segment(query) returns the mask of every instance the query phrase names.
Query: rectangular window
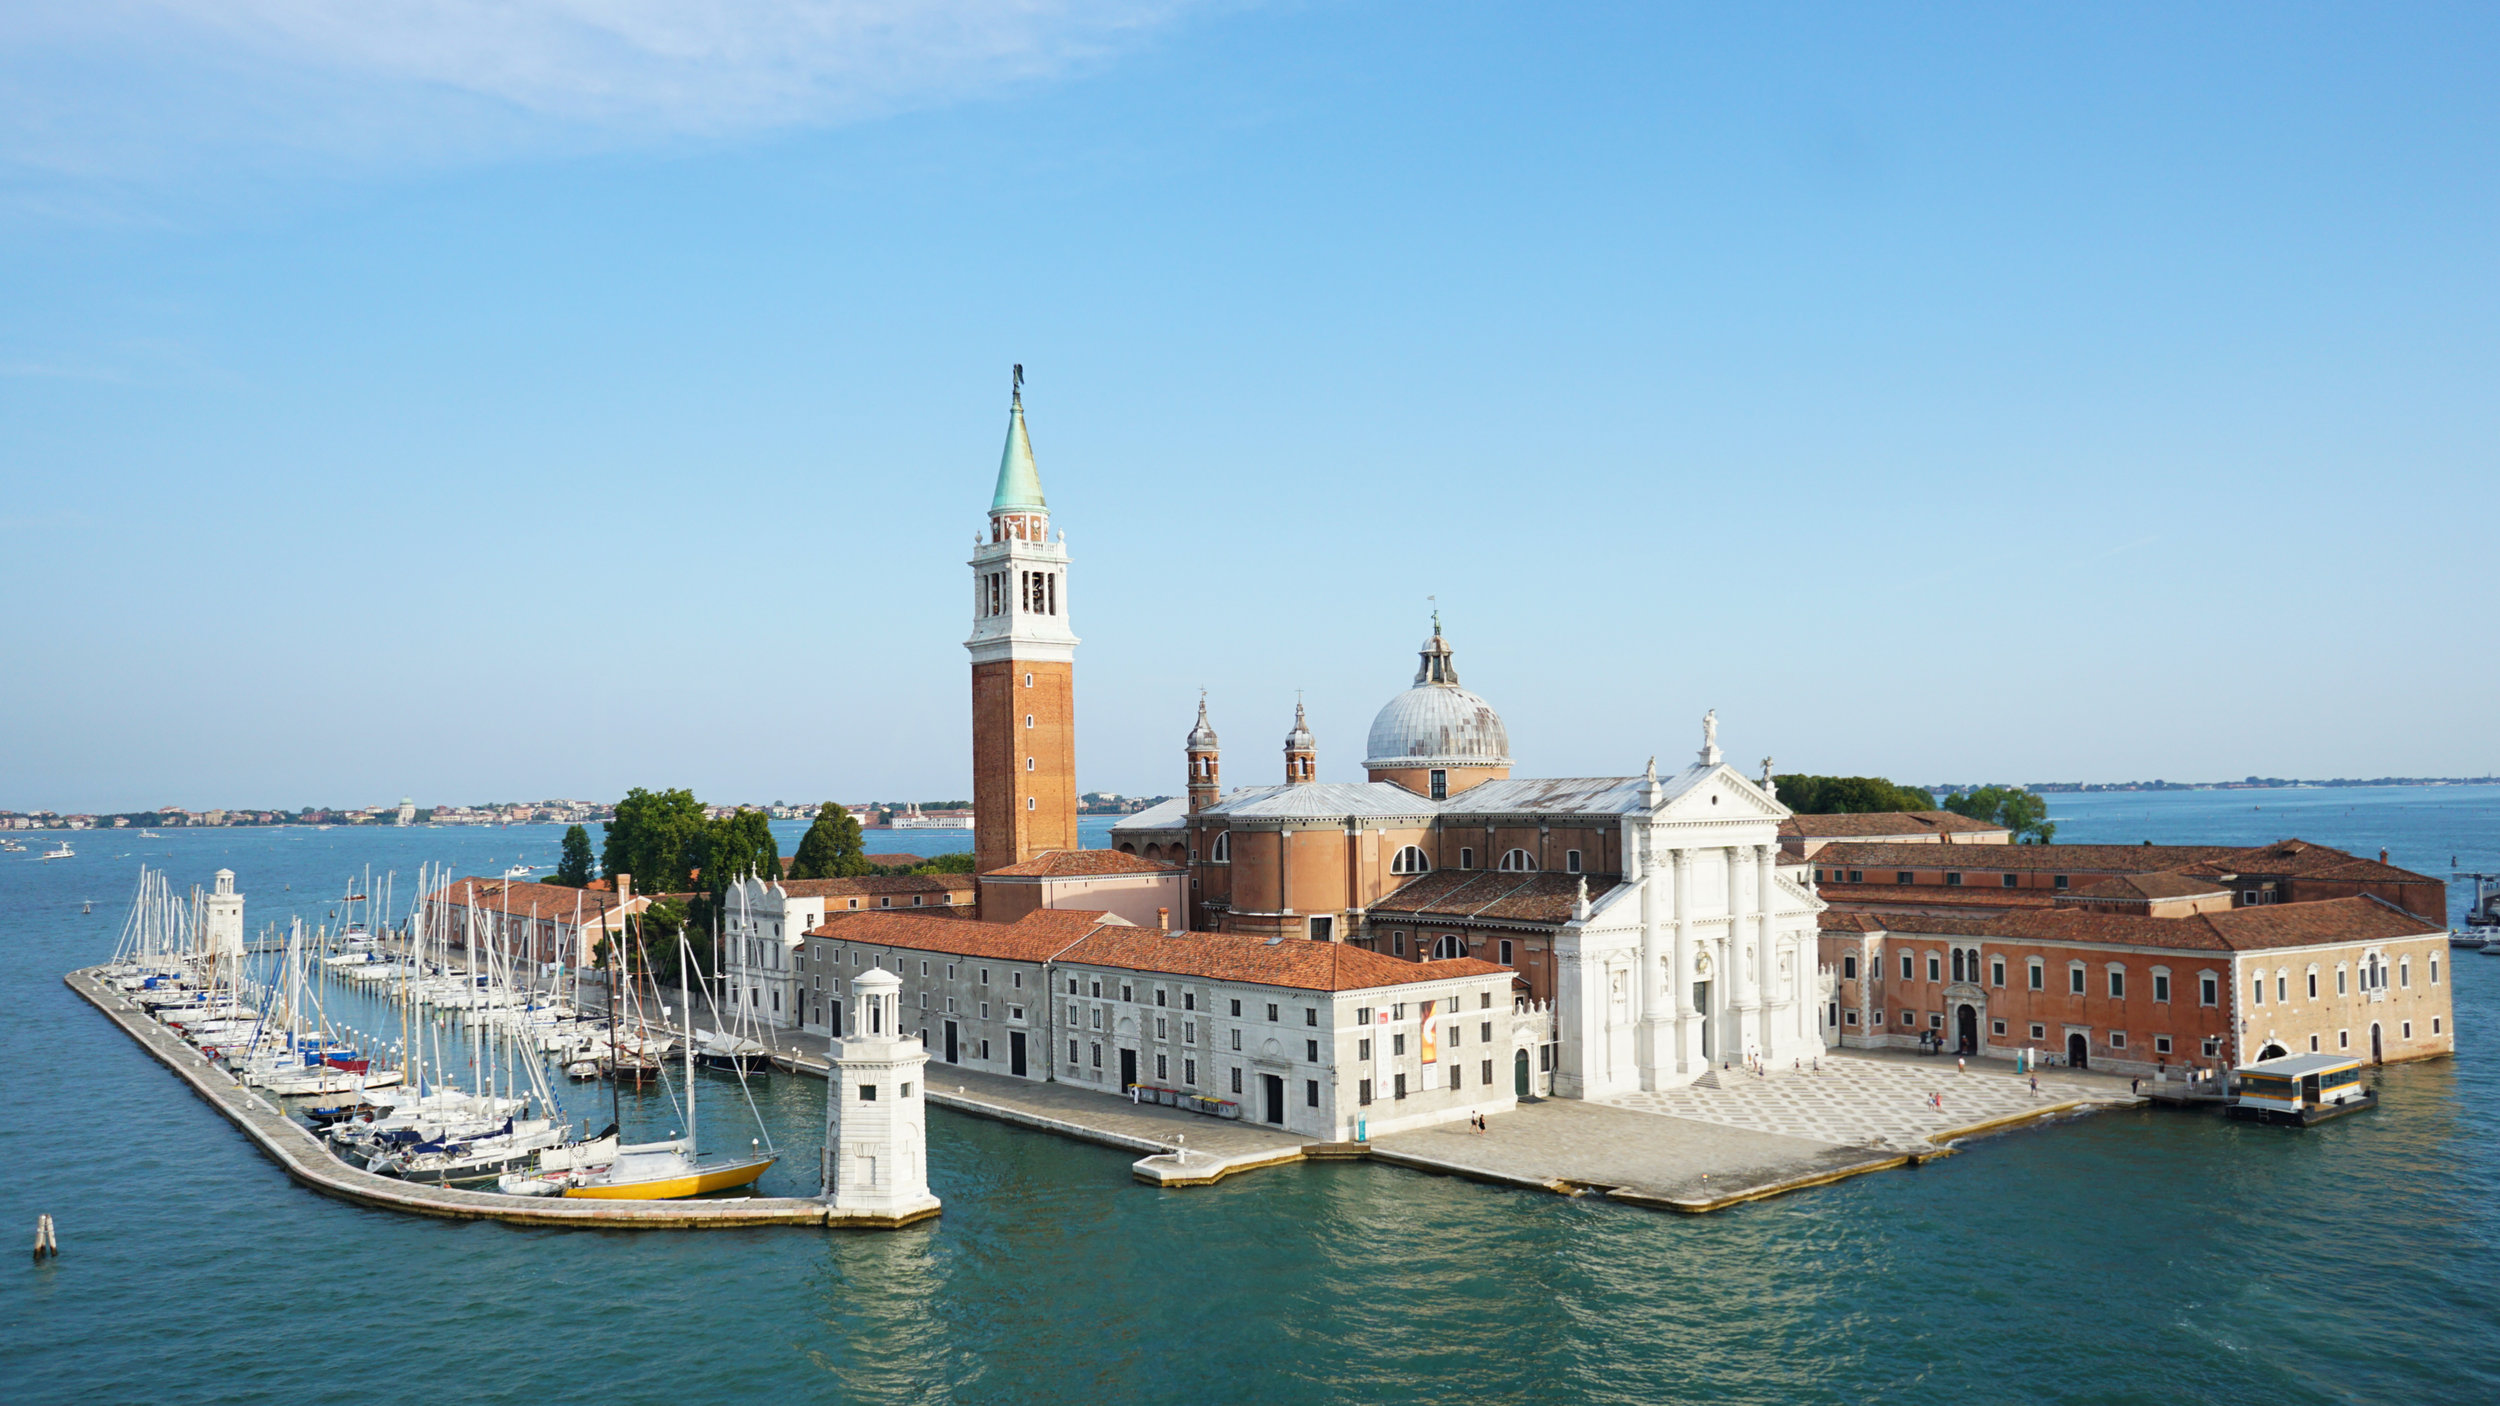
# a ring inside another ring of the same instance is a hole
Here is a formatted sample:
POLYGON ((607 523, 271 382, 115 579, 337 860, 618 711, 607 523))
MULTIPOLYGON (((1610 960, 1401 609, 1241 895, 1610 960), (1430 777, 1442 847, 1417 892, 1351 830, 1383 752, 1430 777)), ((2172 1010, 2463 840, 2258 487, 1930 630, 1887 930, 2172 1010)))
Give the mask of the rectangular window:
POLYGON ((1480 1022, 1480 1042, 1490 1044, 1493 1038, 1491 1021, 1480 1022))
POLYGON ((1372 1057, 1372 1041, 1368 1038, 1358 1039, 1358 1060, 1368 1062, 1372 1057))
POLYGON ((2013 873, 2006 873, 2001 876, 2002 887, 2010 889, 2018 886, 2018 876, 2013 873))
POLYGON ((2029 1028, 2029 1038, 2036 1041, 2045 1039, 2045 1025, 2038 1023, 2032 1023, 2029 1028))
POLYGON ((1193 1087, 1198 1083, 1197 1076, 1196 1063, 1194 1058, 1184 1059, 1184 1084, 1193 1087))
MULTIPOLYGON (((2401 958, 2398 966, 2399 974, 2399 988, 2410 989, 2410 958, 2401 958)), ((2315 981, 2313 972, 2311 978, 2312 992, 2313 996, 2315 981)))
POLYGON ((2114 1000, 2123 1000, 2125 996, 2125 975, 2123 970, 2113 969, 2108 972, 2108 996, 2114 1000))
POLYGON ((1165 1018, 1157 1017, 1155 1021, 1155 1038, 1159 1040, 1168 1039, 1168 1026, 1165 1018))
POLYGON ((1990 979, 1991 985, 2000 988, 2006 986, 2006 967, 2004 959, 2000 957, 1991 959, 1990 970, 1991 975, 1990 979))
POLYGON ((1080 1046, 1078 1040, 1070 1039, 1069 1043, 1068 1060, 1073 1067, 1081 1058, 1080 1046))
POLYGON ((986 1002, 981 1002, 979 1008, 980 1018, 985 1021, 990 1018, 990 1005, 986 1002))
POLYGON ((2339 996, 2347 994, 2347 972, 2345 968, 2339 966, 2336 975, 2336 989, 2339 996))
POLYGON ((1460 858, 1459 869, 1464 870, 1472 870, 1474 854, 1472 847, 1464 847, 1460 848, 1460 858))
POLYGON ((979 1045, 980 1051, 979 1058, 984 1061, 990 1060, 990 1042, 986 1039, 982 1039, 979 1045))
POLYGON ((1310 1108, 1318 1108, 1320 1104, 1320 1087, 1317 1080, 1305 1080, 1306 1106, 1310 1108))
POLYGON ((1120 1000, 1124 1003, 1134 1003, 1133 987, 1127 983, 1123 983, 1120 988, 1120 1000))
POLYGON ((2172 1037, 2165 1035, 2156 1035, 2155 1040, 2155 1049, 2157 1054, 2166 1055, 2172 1053, 2172 1037))
POLYGON ((1230 1033, 1231 1048, 1236 1051, 1242 1050, 1242 1032, 1238 1029, 1234 1029, 1230 1033))
POLYGON ((1929 1024, 1931 1029, 1941 1029, 1943 1020, 1941 1013, 1929 1013, 1929 1024))
POLYGON ((1941 980, 1941 959, 1934 954, 1930 954, 1927 960, 1927 981, 1936 982, 1941 980))
POLYGON ((1234 1017, 1238 1018, 1242 1012, 1242 1002, 1238 999, 1232 999, 1230 1003, 1230 1014, 1234 1017))
POLYGON ((2288 1002, 2288 977, 2279 973, 2276 980, 2276 993, 2278 1002, 2288 1002))
POLYGON ((1400 1031, 1392 1033, 1391 1055, 1396 1056, 1403 1056, 1406 1051, 1406 1036, 1404 1032, 1400 1031))
MULTIPOLYGON (((1429 788, 1430 798, 1437 801, 1447 799, 1447 771, 1442 769, 1432 769, 1429 774, 1429 788)), ((1462 868, 1471 867, 1463 863, 1462 868)))
POLYGON ((1565 873, 1576 874, 1582 872, 1582 851, 1575 849, 1568 849, 1566 853, 1565 873))
POLYGON ((2306 973, 2306 997, 2313 1000, 2318 997, 2318 975, 2315 970, 2311 970, 2306 973))
POLYGON ((1266 1018, 1268 1022, 1276 1024, 1279 1020, 1279 1009, 1276 1003, 1269 1003, 1266 1008, 1266 1018))
POLYGON ((2218 1004, 2218 979, 2211 973, 2200 974, 2199 981, 2200 1005, 2211 1006, 2218 1004))
POLYGON ((1958 871, 1950 871, 1945 874, 1945 882, 1947 886, 1961 886, 1964 876, 1958 871))
POLYGON ((1243 1071, 1237 1067, 1230 1070, 1230 1091, 1235 1094, 1240 1094, 1243 1090, 1243 1071))
POLYGON ((1493 1061, 1486 1059, 1481 1062, 1480 1069, 1480 1083, 1490 1087, 1493 1081, 1493 1061))
POLYGON ((2007 1023, 2001 1019, 1992 1021, 1992 1034, 1997 1037, 2005 1037, 2007 1030, 2007 1023))
POLYGON ((1367 1106, 1373 1102, 1373 1081, 1367 1078, 1358 1081, 1358 1105, 1367 1106))
POLYGON ((1168 1056, 1159 1052, 1155 1057, 1155 1071, 1158 1082, 1168 1081, 1168 1056))
POLYGON ((2428 969, 2429 983, 2434 986, 2439 984, 2440 980, 2439 969, 2439 957, 2434 954, 2428 958, 2428 969))
POLYGON ((1406 1085, 1407 1075, 1401 1072, 1393 1075, 1393 1100, 1403 1100, 1407 1095, 1406 1085))
POLYGON ((2206 1037, 2202 1043, 2202 1052, 2204 1056, 2209 1058, 2218 1056, 2220 1052, 2221 1040, 2217 1037, 2206 1037))
POLYGON ((1864 871, 1850 870, 1847 881, 1851 883, 1864 883, 1864 871))
POLYGON ((1098 1042, 1092 1042, 1090 1046, 1090 1060, 1092 1067, 1099 1069, 1102 1065, 1102 1045, 1098 1042))
POLYGON ((1160 1008, 1167 1006, 1167 991, 1159 986, 1155 991, 1155 1005, 1160 1008))
POLYGON ((1353 1022, 1359 1027, 1368 1027, 1372 1022, 1372 1009, 1367 1007, 1356 1008, 1353 1022))
POLYGON ((2252 1005, 2263 1005, 2265 998, 2265 983, 2263 975, 2259 975, 2252 980, 2252 1005))
POLYGON ((860 1099, 864 1102, 877 1100, 877 1086, 873 1084, 862 1084, 860 1088, 860 1099))
POLYGON ((1911 954, 1906 952, 1901 955, 1901 979, 1906 982, 1915 979, 1915 957, 1911 954))
MULTIPOLYGON (((1505 965, 1511 965, 1514 961, 1513 941, 1509 939, 1502 939, 1499 943, 1499 961, 1505 965)), ((2434 963, 2434 981, 2436 968, 2434 963)))
POLYGON ((1845 1013, 1844 1019, 1846 1024, 1853 1026, 1859 1024, 1859 1016, 1857 1011, 1850 1010, 1845 1013))
POLYGON ((2122 1049, 2126 1047, 2126 1037, 2124 1033, 2112 1031, 2107 1038, 2111 1049, 2122 1049))
POLYGON ((1317 1063, 1319 1059, 1319 1042, 1315 1040, 1306 1040, 1306 1062, 1317 1063))
POLYGON ((2053 875, 2053 887, 2057 890, 2066 890, 2069 886, 2069 875, 2053 875))
POLYGON ((1195 1033, 1195 1021, 1185 1020, 1182 1027, 1183 1032, 1182 1036, 1184 1043, 1194 1043, 1196 1038, 1195 1033))
POLYGON ((1183 1010, 1195 1010, 1194 991, 1183 991, 1183 1010))
POLYGON ((2070 994, 2079 996, 2085 994, 2085 969, 2079 965, 2070 967, 2070 994))
POLYGON ((1896 883, 1900 885, 1910 885, 1914 883, 1915 876, 1913 871, 1897 871, 1896 878, 1896 883))
MULTIPOLYGON (((1449 1067, 1449 1088, 1454 1091, 1460 1090, 1463 1086, 1463 1066, 1454 1062, 1449 1067)), ((2406 1033, 2409 1035, 2409 1026, 2406 1033)))
POLYGON ((1315 1028, 1318 1024, 1318 1011, 1316 1007, 1312 1007, 1305 1010, 1306 1020, 1306 1026, 1315 1028))
POLYGON ((1856 980, 1858 973, 1858 957, 1854 954, 1843 954, 1842 975, 1844 979, 1856 980))

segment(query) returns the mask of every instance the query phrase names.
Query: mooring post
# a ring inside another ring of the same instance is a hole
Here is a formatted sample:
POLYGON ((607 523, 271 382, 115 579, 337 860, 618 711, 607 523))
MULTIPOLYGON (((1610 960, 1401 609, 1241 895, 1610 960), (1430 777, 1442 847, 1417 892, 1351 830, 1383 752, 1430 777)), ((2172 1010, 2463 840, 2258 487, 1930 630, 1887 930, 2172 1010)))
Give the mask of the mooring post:
POLYGON ((32 1257, 37 1260, 58 1255, 57 1237, 52 1217, 47 1214, 40 1214, 36 1224, 32 1257))

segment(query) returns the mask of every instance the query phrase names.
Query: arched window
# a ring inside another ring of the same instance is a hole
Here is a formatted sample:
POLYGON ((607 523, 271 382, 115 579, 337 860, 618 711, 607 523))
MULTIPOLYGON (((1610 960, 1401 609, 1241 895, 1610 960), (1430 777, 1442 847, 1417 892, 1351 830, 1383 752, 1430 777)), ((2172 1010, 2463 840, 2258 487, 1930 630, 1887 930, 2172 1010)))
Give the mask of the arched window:
POLYGON ((1462 938, 1454 934, 1445 934, 1436 938, 1432 950, 1432 959, 1441 960, 1460 958, 1467 955, 1466 944, 1462 938))
POLYGON ((1229 830, 1216 834, 1211 852, 1211 861, 1219 863, 1229 862, 1229 830))
MULTIPOLYGON (((1124 842, 1118 847, 1121 852, 1133 854, 1137 852, 1133 842, 1124 842)), ((1149 845, 1148 850, 1148 856, 1151 857, 1155 852, 1156 847, 1149 845)))
POLYGON ((1524 849, 1514 848, 1503 853, 1498 863, 1498 870, 1505 872, 1526 872, 1535 871, 1538 867, 1535 857, 1524 849))
POLYGON ((1394 875, 1414 875, 1428 873, 1431 867, 1427 854, 1418 846, 1409 845, 1401 848, 1392 859, 1389 871, 1394 875))

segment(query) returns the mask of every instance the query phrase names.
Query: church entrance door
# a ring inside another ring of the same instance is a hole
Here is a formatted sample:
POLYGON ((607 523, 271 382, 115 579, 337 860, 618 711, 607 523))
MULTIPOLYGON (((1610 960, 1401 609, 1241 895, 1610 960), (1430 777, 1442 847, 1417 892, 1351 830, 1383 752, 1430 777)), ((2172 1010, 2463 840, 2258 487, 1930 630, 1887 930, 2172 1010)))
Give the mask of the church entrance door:
POLYGON ((1264 1095, 1265 1119, 1269 1124, 1282 1125, 1285 1121, 1285 1093, 1283 1077, 1275 1075, 1261 1075, 1264 1095))
POLYGON ((1704 981, 1694 983, 1693 988, 1694 1009, 1701 1013, 1700 1032, 1700 1057, 1706 1062, 1713 1056, 1711 1032, 1712 1024, 1710 1015, 1711 1009, 1709 997, 1711 983, 1704 981))
POLYGON ((1523 1049, 1515 1052, 1513 1064, 1515 1096, 1522 1099, 1531 1097, 1531 1072, 1528 1052, 1523 1049))
POLYGON ((949 1020, 944 1023, 943 1033, 944 1039, 944 1059, 949 1063, 959 1063, 959 1052, 958 1029, 956 1022, 949 1020))
POLYGON ((1964 1055, 1976 1055, 1978 1051, 1978 1020, 1975 1008, 1969 1004, 1963 1004, 1958 1007, 1957 1019, 1959 1042, 1959 1052, 1964 1055))
POLYGON ((1138 1068, 1137 1050, 1124 1048, 1119 1051, 1120 1071, 1120 1087, 1123 1092, 1137 1084, 1138 1068))
POLYGON ((1021 1031, 1010 1032, 1010 1054, 1011 1074, 1017 1077, 1025 1077, 1028 1071, 1026 1033, 1021 1031))
POLYGON ((2067 1040, 2067 1053, 2068 1063, 2072 1068, 2088 1068, 2088 1042, 2085 1036, 2079 1033, 2071 1033, 2067 1040))

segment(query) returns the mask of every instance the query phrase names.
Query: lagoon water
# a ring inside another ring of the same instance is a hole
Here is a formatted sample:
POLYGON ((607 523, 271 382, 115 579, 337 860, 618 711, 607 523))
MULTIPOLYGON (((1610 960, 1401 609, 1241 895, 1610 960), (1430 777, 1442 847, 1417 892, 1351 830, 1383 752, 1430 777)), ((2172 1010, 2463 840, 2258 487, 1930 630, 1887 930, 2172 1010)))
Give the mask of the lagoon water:
MULTIPOLYGON (((445 861, 473 874, 554 858, 558 830, 238 830, 76 835, 77 860, 0 859, 0 1225, 25 1243, 39 1211, 56 1217, 63 1255, 0 1267, 0 1401, 476 1401, 1450 1401, 2489 1401, 2500 1386, 2500 957, 2454 956, 2459 1058, 2383 1071, 2379 1112, 2300 1133, 2159 1112, 2124 1112, 1978 1141, 1960 1157, 1691 1219, 1348 1163, 1270 1169, 1211 1188, 1160 1193, 1131 1182, 1126 1155, 931 1110, 932 1180, 947 1209, 932 1226, 893 1234, 556 1232, 416 1220, 327 1201, 288 1182, 232 1129, 60 983, 60 972, 108 956, 142 860, 186 886, 233 867, 254 929, 297 913, 319 922, 351 873, 445 861)), ((2500 872, 2500 787, 2054 796, 2061 840, 2253 843, 2297 834, 2444 876, 2451 864, 2500 872)), ((760 1109, 788 1157, 767 1190, 808 1191, 822 1085, 775 1074, 760 1080, 760 1109)), ((704 1120, 751 1132, 732 1080, 705 1079, 704 1120)), ((872 834, 871 849, 962 847, 968 835, 872 834)), ((658 1096, 627 1107, 629 1129, 671 1119, 658 1096)), ((581 1114, 607 1095, 568 1088, 581 1114)))

